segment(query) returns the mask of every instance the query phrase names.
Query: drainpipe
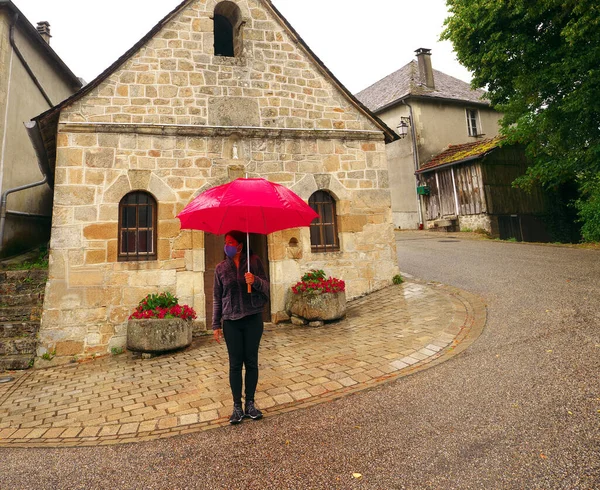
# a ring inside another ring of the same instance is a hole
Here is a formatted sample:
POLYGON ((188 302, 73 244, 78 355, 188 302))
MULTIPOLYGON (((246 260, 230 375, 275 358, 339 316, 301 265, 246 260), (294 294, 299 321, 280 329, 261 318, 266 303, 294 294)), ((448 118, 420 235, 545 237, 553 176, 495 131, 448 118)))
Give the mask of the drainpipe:
MULTIPOLYGON (((402 100, 402 104, 408 107, 410 116, 411 125, 411 135, 413 155, 413 160, 415 172, 419 169, 418 146, 417 148, 415 123, 412 106, 404 100, 402 100)), ((419 195, 417 195, 417 204, 419 220, 419 228, 422 229, 424 224, 422 212, 421 199, 419 195)), ((419 183, 419 178, 417 174, 415 174, 415 183, 417 187, 419 183)))
MULTIPOLYGON (((40 165, 44 177, 41 181, 16 187, 5 191, 0 198, 0 250, 4 241, 4 236, 6 217, 7 213, 19 216, 36 217, 48 217, 40 214, 13 211, 7 211, 7 198, 9 194, 46 184, 49 176, 45 173, 40 165)), ((54 105, 43 88, 15 43, 14 36, 15 29, 20 15, 16 13, 13 18, 9 33, 9 41, 12 48, 11 55, 11 63, 9 73, 9 89, 10 87, 10 75, 12 71, 12 53, 16 54, 23 66, 34 83, 50 107, 54 105)), ((4 162, 4 153, 6 138, 7 124, 5 124, 4 136, 2 154, 2 166, 0 170, 3 170, 4 162)), ((8 116, 8 107, 9 101, 7 96, 6 119, 8 116)))
POLYGON ((17 215, 21 216, 40 217, 48 217, 46 216, 30 213, 16 212, 12 211, 8 212, 6 210, 7 198, 9 194, 39 186, 47 183, 48 178, 45 174, 43 180, 35 183, 25 185, 10 189, 4 192, 1 197, 0 204, 0 247, 1 249, 4 239, 4 235, 6 216, 8 213, 17 215))
POLYGON ((42 86, 25 59, 18 48, 14 40, 14 32, 19 16, 17 12, 14 17, 12 25, 11 25, 9 37, 10 43, 15 53, 21 62, 30 77, 48 104, 51 109, 54 105, 50 99, 42 86))

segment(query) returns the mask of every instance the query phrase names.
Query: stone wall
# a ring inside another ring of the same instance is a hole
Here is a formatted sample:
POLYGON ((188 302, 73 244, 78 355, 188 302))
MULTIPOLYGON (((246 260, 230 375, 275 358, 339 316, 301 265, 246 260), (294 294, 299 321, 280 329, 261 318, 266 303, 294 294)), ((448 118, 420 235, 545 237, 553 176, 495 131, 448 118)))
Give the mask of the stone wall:
POLYGON ((322 268, 329 274, 346 280, 349 299, 388 285, 397 268, 383 141, 373 141, 240 139, 238 152, 242 159, 231 159, 232 139, 225 137, 150 136, 137 134, 63 133, 59 137, 49 282, 40 337, 41 349, 57 350, 57 356, 103 353, 124 345, 126 320, 135 306, 147 293, 168 290, 176 294, 182 303, 193 305, 204 323, 204 233, 181 230, 176 216, 199 190, 229 181, 243 170, 249 170, 249 177, 261 176, 288 186, 306 201, 315 190, 328 189, 336 198, 341 252, 311 253, 309 229, 287 230, 270 235, 268 241, 272 288, 272 311, 274 319, 281 319, 288 288, 306 271, 312 268, 322 268), (158 201, 158 260, 151 262, 117 262, 118 205, 123 196, 133 190, 147 190, 158 201), (298 248, 290 249, 291 238, 298 240, 298 248))
POLYGON ((480 214, 476 215, 463 215, 459 216, 459 222, 460 230, 469 229, 473 231, 479 229, 483 229, 491 235, 496 236, 498 232, 497 225, 497 217, 491 216, 487 214, 480 214))
POLYGON ((58 361, 74 355, 102 354, 125 345, 126 318, 146 293, 168 290, 196 309, 201 326, 212 312, 204 312, 204 233, 180 230, 177 214, 200 191, 246 175, 263 177, 287 186, 306 200, 317 190, 326 189, 336 198, 341 252, 311 253, 309 228, 281 231, 267 237, 271 282, 271 310, 274 321, 283 319, 287 291, 309 268, 323 268, 326 273, 346 280, 349 299, 385 287, 397 271, 385 146, 381 129, 343 93, 280 22, 265 1, 237 0, 244 20, 242 57, 228 58, 213 56, 213 0, 199 0, 188 5, 139 50, 92 91, 62 111, 59 123, 50 271, 37 355, 55 349, 58 361), (118 204, 126 193, 136 190, 149 191, 158 202, 158 258, 150 262, 117 262, 118 204))

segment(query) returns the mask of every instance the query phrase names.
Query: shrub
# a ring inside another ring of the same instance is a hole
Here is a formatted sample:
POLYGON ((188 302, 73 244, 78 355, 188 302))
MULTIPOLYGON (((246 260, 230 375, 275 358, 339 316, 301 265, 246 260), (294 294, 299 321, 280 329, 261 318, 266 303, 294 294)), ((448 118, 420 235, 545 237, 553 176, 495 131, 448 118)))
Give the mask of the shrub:
POLYGON ((178 298, 167 292, 159 294, 148 294, 145 298, 141 300, 134 312, 130 315, 129 319, 166 318, 180 318, 186 320, 195 319, 196 315, 195 311, 187 305, 179 305, 178 298))
POLYGON ((302 276, 301 280, 292 287, 293 294, 312 293, 316 294, 325 293, 335 293, 345 291, 345 282, 337 278, 330 277, 326 278, 325 271, 313 269, 302 276))
POLYGON ((600 177, 596 177, 595 179, 591 179, 582 186, 581 198, 575 202, 575 206, 578 212, 579 218, 578 222, 582 223, 581 234, 584 242, 596 242, 600 241, 600 177))
POLYGON ((398 285, 403 283, 404 281, 401 275, 399 274, 398 274, 394 276, 392 280, 393 280, 393 284, 398 285))

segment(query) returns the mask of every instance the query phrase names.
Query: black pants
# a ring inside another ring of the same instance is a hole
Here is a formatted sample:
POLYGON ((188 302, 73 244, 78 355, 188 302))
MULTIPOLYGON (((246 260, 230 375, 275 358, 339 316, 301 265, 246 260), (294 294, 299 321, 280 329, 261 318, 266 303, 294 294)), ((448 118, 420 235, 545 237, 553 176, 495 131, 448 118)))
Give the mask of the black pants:
POLYGON ((229 355, 229 377, 234 403, 242 403, 242 366, 245 366, 245 401, 254 401, 255 392, 258 380, 258 350, 263 331, 262 312, 235 320, 223 320, 223 331, 229 355))

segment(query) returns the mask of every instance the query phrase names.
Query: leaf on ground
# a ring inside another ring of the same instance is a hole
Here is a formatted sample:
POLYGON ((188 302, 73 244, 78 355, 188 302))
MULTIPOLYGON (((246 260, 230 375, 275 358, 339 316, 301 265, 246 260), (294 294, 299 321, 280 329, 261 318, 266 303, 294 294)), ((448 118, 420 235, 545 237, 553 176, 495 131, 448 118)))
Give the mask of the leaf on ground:
POLYGON ((569 416, 570 415, 572 415, 574 414, 570 411, 568 411, 569 416))
POLYGON ((551 350, 546 350, 547 353, 551 353, 554 351, 550 349, 551 350))
POLYGON ((541 453, 540 454, 540 458, 545 459, 547 459, 547 456, 545 454, 541 453))
POLYGON ((358 473, 354 473, 352 474, 353 478, 357 479, 361 479, 362 478, 362 474, 358 473))
POLYGON ((362 427, 359 425, 355 425, 354 427, 355 429, 359 429, 362 427))

